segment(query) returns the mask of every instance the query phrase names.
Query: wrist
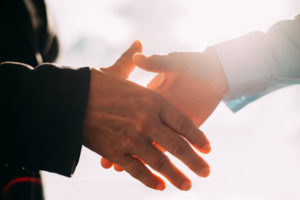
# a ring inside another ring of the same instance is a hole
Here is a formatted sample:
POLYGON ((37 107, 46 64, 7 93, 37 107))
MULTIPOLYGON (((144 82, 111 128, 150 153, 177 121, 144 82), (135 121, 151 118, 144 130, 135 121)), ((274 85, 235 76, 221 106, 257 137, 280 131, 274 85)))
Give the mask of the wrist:
POLYGON ((215 83, 216 90, 219 91, 220 98, 223 98, 229 91, 229 86, 227 78, 222 64, 218 56, 214 50, 210 48, 208 48, 201 54, 203 54, 207 61, 211 70, 212 76, 214 80, 213 80, 215 83))
POLYGON ((90 136, 91 129, 93 129, 93 120, 95 113, 94 114, 95 108, 96 103, 97 105, 97 98, 99 98, 98 94, 99 92, 99 83, 101 79, 102 72, 94 68, 91 68, 90 77, 90 86, 89 91, 88 98, 85 115, 83 127, 82 140, 82 144, 88 148, 92 150, 94 145, 91 143, 90 136))

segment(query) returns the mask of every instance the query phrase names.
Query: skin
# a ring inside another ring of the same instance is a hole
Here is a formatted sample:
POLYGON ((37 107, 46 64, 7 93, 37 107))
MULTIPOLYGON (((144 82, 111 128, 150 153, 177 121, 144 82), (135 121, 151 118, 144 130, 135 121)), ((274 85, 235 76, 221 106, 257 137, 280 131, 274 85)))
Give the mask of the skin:
MULTIPOLYGON (((101 68, 102 71, 111 75, 118 77, 122 79, 128 79, 128 78, 130 74, 136 66, 134 62, 133 61, 133 56, 137 53, 141 53, 142 51, 142 45, 140 41, 135 41, 129 49, 118 59, 116 63, 109 67, 105 68, 101 68)), ((108 169, 112 167, 113 166, 116 171, 120 172, 124 171, 122 167, 110 161, 103 157, 101 160, 101 164, 103 168, 108 169)), ((160 151, 165 152, 165 149, 153 141, 153 145, 157 147, 160 151)))
POLYGON ((192 119, 196 126, 200 126, 208 118, 223 98, 228 91, 228 83, 222 66, 217 56, 213 50, 209 49, 202 53, 194 52, 176 52, 165 55, 155 55, 147 57, 142 54, 136 54, 134 57, 134 61, 136 65, 145 70, 159 73, 147 86, 167 99, 172 103, 180 110, 192 119))
POLYGON ((185 114, 181 112, 173 105, 161 96, 151 90, 124 79, 132 70, 133 61, 132 60, 133 52, 140 51, 140 42, 136 42, 121 57, 111 68, 101 71, 94 69, 91 70, 91 75, 90 90, 84 125, 82 141, 83 145, 107 159, 107 161, 115 163, 115 169, 119 167, 150 188, 161 190, 165 189, 165 183, 160 177, 154 174, 144 165, 146 164, 168 179, 173 185, 182 190, 187 190, 191 188, 191 181, 170 161, 168 157, 155 146, 153 142, 157 143, 183 162, 193 171, 200 176, 205 177, 209 175, 209 165, 192 149, 191 145, 195 146, 199 151, 206 153, 211 149, 208 141, 204 135, 185 114), (129 66, 127 70, 119 71, 122 65, 129 66))
MULTIPOLYGON (((211 114, 228 91, 228 83, 222 66, 216 54, 211 50, 209 49, 202 53, 194 52, 174 52, 167 55, 155 55, 148 57, 140 53, 136 53, 133 58, 134 64, 147 71, 160 73, 148 84, 148 87, 167 99, 180 110, 193 120, 194 124, 199 127, 211 114)), ((101 163, 104 168, 110 168, 113 164, 103 158, 101 163)), ((117 172, 123 170, 118 166, 114 166, 117 172)))

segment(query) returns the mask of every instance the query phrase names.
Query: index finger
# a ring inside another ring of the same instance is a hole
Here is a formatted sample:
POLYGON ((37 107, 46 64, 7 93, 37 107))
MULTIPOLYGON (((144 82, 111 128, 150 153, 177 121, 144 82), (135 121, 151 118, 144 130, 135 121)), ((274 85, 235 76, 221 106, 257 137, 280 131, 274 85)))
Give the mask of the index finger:
POLYGON ((161 97, 160 113, 160 117, 162 122, 177 133, 185 138, 198 150, 203 153, 209 153, 211 149, 210 143, 202 131, 199 130, 195 125, 192 120, 188 118, 185 114, 181 112, 173 105, 166 100, 162 98, 161 97))

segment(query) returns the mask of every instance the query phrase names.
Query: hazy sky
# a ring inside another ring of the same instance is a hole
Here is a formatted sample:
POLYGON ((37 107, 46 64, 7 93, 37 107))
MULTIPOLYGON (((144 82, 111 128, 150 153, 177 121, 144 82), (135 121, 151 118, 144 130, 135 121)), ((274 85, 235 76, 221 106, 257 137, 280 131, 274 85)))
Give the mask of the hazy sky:
MULTIPOLYGON (((201 128, 207 135, 211 142, 213 149, 211 153, 205 157, 211 166, 211 176, 205 179, 199 178, 176 160, 181 169, 193 180, 193 188, 188 192, 179 191, 168 182, 166 191, 162 192, 149 189, 125 173, 118 173, 112 170, 103 170, 99 163, 101 157, 83 148, 80 161, 74 175, 71 179, 50 173, 43 173, 46 196, 48 200, 85 199, 143 199, 179 200, 183 199, 228 200, 300 200, 300 86, 293 86, 275 92, 262 98, 246 107, 237 113, 232 113, 222 102, 213 114, 201 128)), ((137 38, 143 41, 145 54, 166 53, 172 51, 202 51, 207 45, 238 36, 253 30, 265 30, 276 21, 287 18, 291 18, 300 12, 300 0, 228 0, 224 1, 216 0, 86 0, 47 0, 48 4, 56 21, 61 39, 62 49, 58 63, 75 67, 87 66, 96 67, 107 66, 113 63, 130 44, 137 38)), ((148 74, 136 69, 130 79, 144 85, 148 82, 154 74, 148 74)))

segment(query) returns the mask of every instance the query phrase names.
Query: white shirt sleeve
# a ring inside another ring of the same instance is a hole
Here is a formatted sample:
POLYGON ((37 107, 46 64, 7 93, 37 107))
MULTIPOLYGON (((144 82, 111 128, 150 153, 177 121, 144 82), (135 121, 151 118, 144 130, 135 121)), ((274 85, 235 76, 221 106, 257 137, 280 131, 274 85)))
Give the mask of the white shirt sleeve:
POLYGON ((229 85, 229 93, 224 97, 224 101, 233 111, 237 111, 249 103, 266 94, 280 88, 293 84, 300 84, 300 15, 293 20, 282 21, 271 27, 267 33, 259 32, 254 32, 242 37, 214 45, 212 47, 217 54, 223 66, 229 85))

